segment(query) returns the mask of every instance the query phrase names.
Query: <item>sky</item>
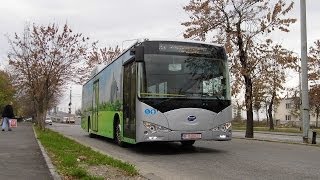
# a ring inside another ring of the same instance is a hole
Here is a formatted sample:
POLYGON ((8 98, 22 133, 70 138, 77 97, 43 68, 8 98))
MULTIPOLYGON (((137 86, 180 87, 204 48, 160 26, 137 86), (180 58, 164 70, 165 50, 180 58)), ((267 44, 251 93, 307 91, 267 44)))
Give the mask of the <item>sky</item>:
MULTIPOLYGON (((81 33, 93 40, 98 40, 101 47, 118 45, 123 48, 128 47, 133 39, 142 38, 182 39, 185 28, 181 23, 189 20, 189 15, 183 10, 183 6, 188 4, 190 0, 89 0, 50 0, 9 0, 1 2, 0 10, 0 68, 5 68, 7 64, 6 55, 9 50, 9 46, 7 36, 13 37, 14 33, 22 33, 25 25, 29 23, 34 23, 38 25, 46 25, 55 23, 61 26, 67 22, 73 31, 81 33)), ((289 49, 295 51, 300 57, 300 1, 296 0, 291 16, 299 20, 290 28, 292 32, 288 33, 274 34, 273 39, 289 49)), ((320 4, 320 0, 306 0, 307 4, 307 21, 308 47, 316 40, 320 38, 320 25, 319 21, 320 15, 320 11, 318 11, 320 4)), ((69 102, 69 90, 72 90, 72 111, 81 107, 81 86, 75 85, 70 85, 68 89, 65 89, 66 95, 62 99, 59 107, 66 112, 69 102)), ((297 76, 293 75, 288 77, 287 86, 296 86, 297 82, 297 76)))

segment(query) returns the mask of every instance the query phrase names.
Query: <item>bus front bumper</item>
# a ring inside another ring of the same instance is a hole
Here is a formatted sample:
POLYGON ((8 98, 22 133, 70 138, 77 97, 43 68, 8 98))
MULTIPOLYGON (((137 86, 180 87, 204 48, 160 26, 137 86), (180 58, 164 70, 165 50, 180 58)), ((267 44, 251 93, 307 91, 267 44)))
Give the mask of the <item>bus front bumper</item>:
POLYGON ((227 141, 231 140, 232 136, 232 132, 230 128, 229 130, 224 131, 220 130, 216 131, 212 130, 202 131, 180 131, 156 132, 150 133, 152 132, 145 132, 140 140, 138 139, 137 138, 138 142, 143 142, 164 141, 176 141, 197 140, 208 140, 223 141, 227 141))

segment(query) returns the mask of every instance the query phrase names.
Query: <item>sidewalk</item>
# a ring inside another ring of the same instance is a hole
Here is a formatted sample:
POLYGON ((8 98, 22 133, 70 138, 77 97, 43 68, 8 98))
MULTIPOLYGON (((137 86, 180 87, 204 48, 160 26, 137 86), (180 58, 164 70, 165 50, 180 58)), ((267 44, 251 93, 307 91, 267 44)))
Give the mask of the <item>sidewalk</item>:
POLYGON ((0 179, 13 180, 25 179, 40 180, 49 180, 53 179, 51 175, 45 160, 37 142, 35 138, 34 132, 31 123, 18 123, 18 127, 13 129, 12 131, 0 131, 0 179))
MULTIPOLYGON (((272 141, 281 142, 294 143, 303 144, 302 135, 302 133, 290 133, 274 132, 258 131, 254 131, 254 138, 252 139, 259 140, 272 141)), ((243 130, 233 130, 232 134, 234 138, 245 138, 245 131, 243 130)), ((319 140, 318 137, 320 136, 317 136, 317 145, 319 140)))

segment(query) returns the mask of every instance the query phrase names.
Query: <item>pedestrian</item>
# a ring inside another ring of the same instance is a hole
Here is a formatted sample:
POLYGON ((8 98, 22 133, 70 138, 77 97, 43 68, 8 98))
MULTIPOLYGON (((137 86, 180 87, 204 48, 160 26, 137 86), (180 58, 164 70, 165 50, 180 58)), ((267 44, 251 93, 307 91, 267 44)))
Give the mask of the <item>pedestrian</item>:
POLYGON ((2 114, 3 121, 2 122, 2 131, 5 131, 5 128, 8 127, 8 131, 11 131, 10 124, 9 125, 9 120, 15 117, 13 111, 12 102, 9 102, 11 103, 5 106, 3 111, 2 114))

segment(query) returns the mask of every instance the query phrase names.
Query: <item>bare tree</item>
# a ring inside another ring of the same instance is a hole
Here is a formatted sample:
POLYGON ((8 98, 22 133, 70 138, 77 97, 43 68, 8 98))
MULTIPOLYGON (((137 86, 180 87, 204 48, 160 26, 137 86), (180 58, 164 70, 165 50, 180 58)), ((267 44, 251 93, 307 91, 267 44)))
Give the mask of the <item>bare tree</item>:
POLYGON ((313 47, 312 45, 309 49, 308 66, 309 70, 308 77, 309 80, 314 81, 314 83, 319 84, 320 76, 320 44, 320 40, 318 40, 314 42, 313 47))
POLYGON ((82 114, 82 113, 81 109, 77 109, 75 112, 75 113, 77 116, 81 116, 82 114))
POLYGON ((320 86, 319 82, 320 78, 320 40, 318 40, 314 42, 313 46, 310 47, 309 52, 309 78, 311 80, 315 83, 314 84, 311 88, 309 92, 310 106, 311 109, 316 116, 316 127, 318 127, 318 121, 320 113, 320 86))
MULTIPOLYGON (((87 60, 87 70, 88 72, 92 72, 98 65, 106 65, 112 62, 121 54, 122 50, 117 46, 113 48, 114 47, 110 47, 98 48, 97 46, 97 42, 94 42, 92 46, 92 50, 88 53, 87 60)), ((90 74, 87 74, 83 77, 85 81, 89 79, 90 78, 90 74)))
POLYGON ((311 87, 309 91, 310 107, 313 112, 313 113, 316 117, 316 120, 315 127, 318 127, 318 124, 320 112, 320 85, 315 85, 311 87))
POLYGON ((86 73, 84 60, 87 54, 88 48, 87 42, 88 38, 78 33, 74 33, 66 23, 61 29, 55 24, 44 26, 39 26, 35 24, 26 26, 22 35, 15 34, 13 39, 8 38, 11 46, 11 50, 8 54, 9 62, 13 73, 15 77, 15 83, 20 89, 24 89, 25 93, 29 95, 35 109, 36 114, 35 114, 39 127, 43 129, 44 127, 44 119, 49 108, 51 108, 53 101, 57 99, 61 91, 68 82, 80 82, 81 78, 86 73))
POLYGON ((243 0, 239 1, 233 0, 191 0, 189 4, 183 8, 188 12, 190 12, 190 21, 181 24, 188 27, 184 35, 185 38, 199 37, 201 40, 205 40, 209 35, 213 34, 213 41, 215 42, 224 43, 230 59, 231 61, 231 70, 235 79, 233 86, 233 93, 239 92, 240 87, 245 86, 245 99, 247 119, 246 138, 253 138, 253 114, 252 75, 256 67, 259 62, 251 55, 260 44, 260 40, 265 38, 273 31, 278 30, 284 32, 288 32, 289 31, 288 27, 297 20, 295 19, 285 17, 293 7, 293 2, 288 4, 283 0, 279 0, 274 4, 268 0, 243 0))
POLYGON ((241 117, 242 112, 243 104, 241 104, 240 105, 239 100, 236 100, 235 110, 234 108, 235 111, 234 116, 234 121, 238 122, 242 122, 242 115, 241 117))
POLYGON ((263 62, 263 69, 262 73, 263 75, 261 80, 265 83, 265 95, 269 98, 268 113, 269 121, 270 119, 269 126, 270 130, 274 130, 273 115, 272 116, 273 110, 273 106, 279 103, 280 97, 279 99, 278 93, 285 90, 284 84, 286 80, 286 70, 291 69, 296 69, 298 66, 297 62, 298 58, 293 55, 295 54, 291 51, 289 51, 280 45, 272 45, 271 39, 269 44, 268 42, 264 47, 266 55, 266 61, 263 62))
POLYGON ((88 62, 89 68, 93 68, 95 66, 99 64, 108 64, 112 62, 118 56, 119 56, 122 50, 117 46, 113 48, 111 47, 98 48, 96 43, 94 43, 93 46, 92 50, 89 54, 88 58, 88 62))

